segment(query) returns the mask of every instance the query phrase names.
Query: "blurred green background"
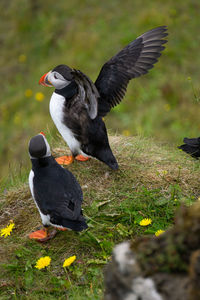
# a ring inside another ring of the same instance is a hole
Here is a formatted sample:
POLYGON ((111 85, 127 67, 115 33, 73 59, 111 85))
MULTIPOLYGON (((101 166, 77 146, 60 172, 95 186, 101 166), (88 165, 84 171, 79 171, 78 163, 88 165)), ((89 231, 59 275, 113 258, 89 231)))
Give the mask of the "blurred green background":
POLYGON ((133 0, 103 0, 99 1, 89 0, 60 1, 47 0, 43 1, 35 0, 0 0, 0 44, 1 50, 0 63, 1 83, 0 106, 0 174, 3 179, 14 167, 29 166, 27 148, 29 138, 41 131, 49 130, 54 137, 57 131, 50 117, 48 107, 52 89, 39 86, 38 81, 43 74, 59 64, 64 63, 71 67, 79 69, 95 80, 104 62, 142 33, 157 26, 167 25, 169 29, 169 35, 166 49, 156 65, 148 74, 130 82, 124 101, 107 116, 105 122, 112 133, 121 133, 125 135, 138 135, 151 136, 164 143, 170 143, 174 147, 180 144, 184 136, 195 137, 200 135, 200 106, 198 102, 200 95, 199 81, 200 53, 200 2, 195 0, 166 0, 133 0))

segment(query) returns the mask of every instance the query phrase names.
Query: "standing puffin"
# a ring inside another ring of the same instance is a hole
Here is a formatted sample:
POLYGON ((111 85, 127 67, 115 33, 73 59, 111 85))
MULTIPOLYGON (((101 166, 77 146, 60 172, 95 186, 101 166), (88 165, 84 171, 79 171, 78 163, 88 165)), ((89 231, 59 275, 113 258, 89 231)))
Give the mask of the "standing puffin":
POLYGON ((57 65, 54 69, 43 75, 40 79, 39 84, 56 88, 52 95, 50 102, 50 114, 58 130, 70 148, 72 156, 64 156, 57 159, 57 162, 61 164, 68 164, 73 162, 74 158, 81 160, 87 160, 87 156, 95 157, 106 164, 113 169, 118 169, 118 164, 111 150, 108 139, 106 128, 102 118, 115 106, 120 103, 126 92, 127 85, 131 79, 147 73, 157 61, 165 47, 163 45, 168 41, 164 39, 167 35, 167 26, 160 26, 149 31, 143 34, 129 44, 117 54, 104 64, 94 84, 89 77, 80 71, 69 67, 65 65, 57 65))
POLYGON ((52 156, 49 145, 43 133, 40 133, 32 138, 29 143, 29 153, 32 164, 32 169, 29 176, 29 184, 32 196, 39 211, 44 228, 43 230, 39 230, 30 234, 29 238, 35 239, 39 241, 44 242, 55 236, 57 231, 55 230, 48 234, 47 227, 50 225, 62 230, 66 229, 71 229, 77 231, 82 231, 88 227, 82 214, 81 205, 83 198, 82 191, 80 186, 73 174, 59 165, 52 156))

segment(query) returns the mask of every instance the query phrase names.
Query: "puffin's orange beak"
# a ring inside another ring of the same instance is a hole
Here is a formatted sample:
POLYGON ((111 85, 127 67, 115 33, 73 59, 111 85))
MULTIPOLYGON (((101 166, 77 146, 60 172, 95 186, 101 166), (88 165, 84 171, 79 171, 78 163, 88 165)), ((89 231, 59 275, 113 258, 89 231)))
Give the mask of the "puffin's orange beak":
POLYGON ((45 136, 44 132, 41 131, 39 134, 40 134, 44 136, 45 136))
POLYGON ((48 74, 51 72, 47 72, 49 73, 45 73, 41 78, 40 77, 39 84, 44 86, 48 86, 52 87, 53 86, 49 80, 48 79, 48 74))

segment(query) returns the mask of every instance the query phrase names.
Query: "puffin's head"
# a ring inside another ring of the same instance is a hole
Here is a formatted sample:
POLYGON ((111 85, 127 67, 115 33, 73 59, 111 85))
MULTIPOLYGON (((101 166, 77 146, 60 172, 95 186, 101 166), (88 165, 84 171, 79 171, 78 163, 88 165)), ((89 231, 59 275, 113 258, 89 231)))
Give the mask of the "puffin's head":
POLYGON ((42 76, 39 81, 39 84, 46 86, 54 87, 57 89, 62 89, 68 85, 73 81, 72 69, 65 65, 58 65, 52 70, 42 76))
POLYGON ((51 156, 51 152, 50 147, 43 132, 39 132, 41 133, 37 135, 32 138, 29 142, 29 154, 31 159, 35 159, 47 157, 51 156))

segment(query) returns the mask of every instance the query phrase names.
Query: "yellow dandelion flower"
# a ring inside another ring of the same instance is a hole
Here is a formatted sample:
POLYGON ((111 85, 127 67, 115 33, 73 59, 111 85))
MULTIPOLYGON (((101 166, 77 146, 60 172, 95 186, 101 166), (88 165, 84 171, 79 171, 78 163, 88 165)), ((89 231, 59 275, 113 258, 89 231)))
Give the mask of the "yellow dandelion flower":
POLYGON ((191 81, 191 77, 190 76, 186 79, 189 81, 191 81))
POLYGON ((36 263, 35 268, 39 269, 39 270, 44 268, 50 265, 51 259, 49 256, 44 256, 46 257, 42 257, 39 259, 38 260, 36 263))
POLYGON ((24 63, 27 59, 26 55, 22 54, 20 56, 19 54, 18 60, 20 63, 24 63))
POLYGON ((167 170, 163 170, 162 173, 163 175, 167 175, 168 173, 168 171, 167 170))
POLYGON ((21 115, 22 114, 16 113, 13 120, 15 122, 13 123, 17 125, 21 123, 21 119, 22 119, 21 115))
POLYGON ((11 221, 9 225, 6 225, 8 226, 0 230, 0 236, 4 236, 5 238, 10 235, 12 231, 15 227, 15 225, 13 221, 11 221))
POLYGON ((128 136, 132 135, 131 134, 129 130, 123 130, 122 133, 123 135, 128 137, 128 136))
POLYGON ((39 92, 38 91, 35 95, 35 99, 40 102, 44 100, 44 96, 45 97, 43 93, 39 92))
POLYGON ((141 226, 147 226, 152 223, 152 220, 149 218, 145 218, 141 220, 139 224, 141 226))
POLYGON ((33 95, 33 91, 31 89, 27 89, 24 94, 25 94, 26 97, 29 98, 33 95))
POLYGON ((165 111, 169 112, 171 109, 170 105, 169 104, 165 104, 164 107, 165 111))
POLYGON ((155 236, 158 236, 164 233, 166 231, 159 229, 161 230, 157 230, 155 233, 155 236))
POLYGON ((63 266, 64 268, 69 266, 76 260, 76 256, 74 256, 76 255, 72 256, 66 259, 65 260, 63 264, 63 266))

